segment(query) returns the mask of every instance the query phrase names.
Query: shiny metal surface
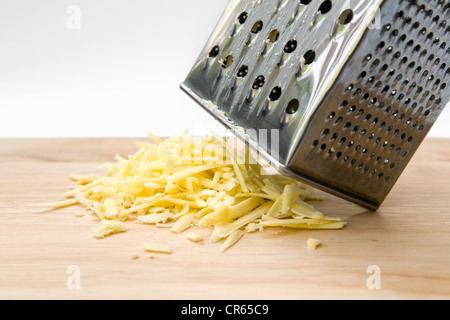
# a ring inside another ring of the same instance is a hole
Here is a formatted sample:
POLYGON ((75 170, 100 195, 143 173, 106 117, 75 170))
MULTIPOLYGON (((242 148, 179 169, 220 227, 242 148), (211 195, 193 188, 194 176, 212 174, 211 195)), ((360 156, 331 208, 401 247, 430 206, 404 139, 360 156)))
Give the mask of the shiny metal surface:
POLYGON ((389 192, 449 98, 447 83, 450 71, 448 67, 450 38, 447 23, 450 9, 447 1, 380 0, 310 1, 242 1, 231 1, 226 11, 181 88, 217 119, 248 143, 281 172, 295 177, 321 189, 373 210, 379 207, 389 192), (258 135, 261 129, 269 131, 277 130, 276 139, 261 139, 258 135), (435 80, 427 80, 432 74, 435 80))

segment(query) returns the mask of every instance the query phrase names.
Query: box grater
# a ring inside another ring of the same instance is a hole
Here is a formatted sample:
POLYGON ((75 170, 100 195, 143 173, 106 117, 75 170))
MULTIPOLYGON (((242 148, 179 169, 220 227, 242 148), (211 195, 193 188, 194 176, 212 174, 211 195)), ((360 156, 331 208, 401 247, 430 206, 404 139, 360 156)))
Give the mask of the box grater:
POLYGON ((437 0, 232 0, 186 79, 180 87, 206 110, 273 165, 280 173, 294 177, 310 185, 372 210, 379 208, 444 107, 449 102, 450 55, 450 1, 437 0), (261 132, 271 132, 270 139, 261 137, 261 132))

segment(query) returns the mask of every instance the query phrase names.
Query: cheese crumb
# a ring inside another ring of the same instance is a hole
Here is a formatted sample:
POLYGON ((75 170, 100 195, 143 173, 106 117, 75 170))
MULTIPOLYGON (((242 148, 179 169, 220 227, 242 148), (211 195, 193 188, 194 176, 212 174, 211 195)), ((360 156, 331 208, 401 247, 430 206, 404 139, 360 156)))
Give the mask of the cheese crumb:
POLYGON ((202 242, 204 240, 201 236, 194 232, 190 232, 186 234, 186 238, 191 241, 194 242, 202 242))
POLYGON ((94 237, 99 238, 104 238, 104 237, 114 233, 123 232, 128 230, 128 228, 125 223, 119 221, 111 220, 102 220, 102 221, 92 228, 92 233, 94 237))
POLYGON ((319 246, 321 242, 320 241, 320 240, 312 238, 309 238, 307 241, 307 248, 310 250, 315 250, 317 246, 319 246))
POLYGON ((173 251, 171 247, 167 245, 163 244, 156 243, 150 242, 145 242, 143 245, 144 249, 147 251, 158 252, 163 253, 167 253, 171 254, 173 251))
POLYGON ((139 255, 137 253, 133 252, 130 254, 130 258, 134 260, 138 259, 139 257, 139 255))

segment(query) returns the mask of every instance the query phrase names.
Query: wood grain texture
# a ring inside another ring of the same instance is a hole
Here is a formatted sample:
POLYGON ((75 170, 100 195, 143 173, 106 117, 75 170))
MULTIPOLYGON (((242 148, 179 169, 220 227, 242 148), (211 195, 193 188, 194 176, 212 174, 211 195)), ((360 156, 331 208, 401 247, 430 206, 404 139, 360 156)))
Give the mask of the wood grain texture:
MULTIPOLYGON (((184 234, 173 234, 169 230, 129 223, 129 231, 99 240, 92 237, 89 232, 96 221, 91 213, 76 218, 75 213, 84 210, 79 207, 70 207, 55 211, 44 211, 34 204, 62 200, 62 195, 71 184, 67 176, 72 173, 85 174, 102 171, 97 167, 105 162, 113 162, 116 154, 126 156, 136 150, 135 142, 146 139, 0 139, 0 299, 418 299, 450 299, 450 140, 426 139, 378 212, 371 212, 329 195, 315 206, 326 214, 343 218, 349 222, 343 230, 303 230, 269 229, 261 233, 247 234, 233 247, 224 253, 220 253, 220 244, 212 243, 208 238, 202 243, 193 243, 186 239, 184 234), (144 241, 164 243, 173 247, 173 254, 154 254, 153 258, 141 248, 144 241), (78 266, 81 273, 81 289, 68 289, 66 282, 69 276, 67 268, 73 265, 78 266), (372 275, 366 271, 371 264, 380 267, 381 289, 368 289, 366 280, 372 275), (306 242, 309 237, 319 238, 323 244, 314 251, 306 250, 306 242), (139 253, 139 259, 131 259, 131 252, 139 253)), ((211 229, 195 229, 199 233, 208 237, 211 229)))

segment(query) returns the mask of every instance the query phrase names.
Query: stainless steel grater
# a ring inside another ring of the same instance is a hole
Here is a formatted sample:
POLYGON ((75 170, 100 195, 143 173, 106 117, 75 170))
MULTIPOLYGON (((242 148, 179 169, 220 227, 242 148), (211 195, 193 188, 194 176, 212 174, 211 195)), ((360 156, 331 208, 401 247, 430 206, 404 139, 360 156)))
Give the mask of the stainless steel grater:
POLYGON ((449 100, 450 90, 447 86, 450 78, 450 1, 438 0, 232 0, 181 88, 213 116, 247 143, 282 173, 296 178, 315 187, 375 211, 380 206, 449 100), (265 130, 276 133, 279 145, 275 146, 274 139, 263 139, 257 135, 265 130))

